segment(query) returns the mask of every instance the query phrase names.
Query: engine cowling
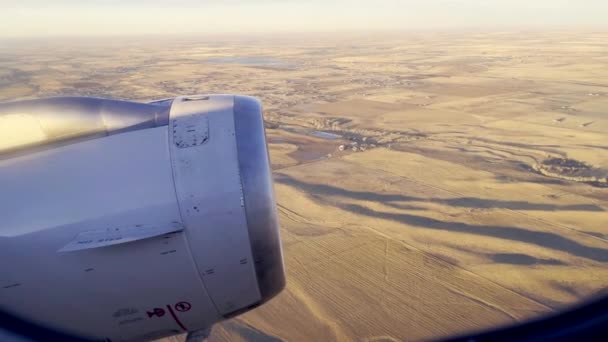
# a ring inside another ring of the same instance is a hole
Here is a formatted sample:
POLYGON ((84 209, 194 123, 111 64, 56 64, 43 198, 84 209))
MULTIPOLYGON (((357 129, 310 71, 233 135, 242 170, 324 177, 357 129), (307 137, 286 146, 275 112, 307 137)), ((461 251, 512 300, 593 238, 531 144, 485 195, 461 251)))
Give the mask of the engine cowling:
POLYGON ((149 104, 90 98, 57 98, 0 104, 0 131, 12 132, 0 138, 0 218, 0 300, 0 307, 31 321, 80 335, 111 341, 146 340, 205 329, 222 320, 252 309, 277 295, 285 285, 281 246, 260 101, 250 97, 229 95, 203 95, 178 97, 149 104))

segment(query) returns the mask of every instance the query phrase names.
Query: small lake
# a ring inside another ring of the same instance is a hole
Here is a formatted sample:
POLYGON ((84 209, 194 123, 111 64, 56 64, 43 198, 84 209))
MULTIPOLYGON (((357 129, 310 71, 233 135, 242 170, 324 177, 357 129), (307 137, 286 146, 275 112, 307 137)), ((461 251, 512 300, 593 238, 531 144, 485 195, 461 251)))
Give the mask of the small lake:
POLYGON ((342 138, 342 136, 337 134, 327 132, 319 131, 315 131, 310 134, 313 135, 313 136, 325 139, 333 140, 337 139, 342 138))
POLYGON ((259 57, 237 56, 227 56, 225 57, 215 57, 207 58, 205 61, 209 63, 220 64, 239 64, 257 66, 265 66, 276 67, 291 68, 296 66, 296 64, 292 62, 271 57, 265 57, 261 56, 259 57))

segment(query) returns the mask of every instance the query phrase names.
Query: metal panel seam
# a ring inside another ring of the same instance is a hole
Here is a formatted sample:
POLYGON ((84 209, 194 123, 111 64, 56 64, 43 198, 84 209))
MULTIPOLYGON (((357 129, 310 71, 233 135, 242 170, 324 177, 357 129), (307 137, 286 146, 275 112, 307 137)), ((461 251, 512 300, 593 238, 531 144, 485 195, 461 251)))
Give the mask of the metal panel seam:
MULTIPOLYGON (((173 187, 176 201, 181 221, 184 226, 184 230, 181 232, 184 234, 187 251, 198 275, 203 290, 215 308, 219 318, 222 316, 218 306, 210 295, 208 289, 207 289, 198 265, 192 253, 188 236, 188 227, 184 224, 185 221, 182 215, 182 210, 177 191, 177 186, 175 176, 175 160, 172 146, 173 142, 173 124, 171 118, 171 109, 169 112, 169 121, 167 127, 168 138, 167 141, 167 147, 169 151, 171 166, 171 175, 173 182, 173 187)), ((173 108, 173 105, 181 102, 181 97, 179 97, 174 99, 170 107, 173 108)))

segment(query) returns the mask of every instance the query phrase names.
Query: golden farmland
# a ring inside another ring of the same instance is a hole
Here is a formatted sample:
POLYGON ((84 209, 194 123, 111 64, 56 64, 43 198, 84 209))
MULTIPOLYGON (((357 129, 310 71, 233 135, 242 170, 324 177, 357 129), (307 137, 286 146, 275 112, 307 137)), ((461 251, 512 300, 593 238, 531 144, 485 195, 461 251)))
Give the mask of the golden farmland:
POLYGON ((41 41, 34 44, 8 41, 0 55, 0 96, 1 100, 58 95, 83 95, 148 100, 198 93, 239 93, 261 97, 264 104, 289 286, 279 297, 258 309, 215 327, 210 341, 310 341, 337 340, 382 341, 431 339, 511 323, 557 311, 602 292, 608 280, 608 32, 546 32, 430 33, 413 34, 223 38, 172 37, 86 41, 41 41))

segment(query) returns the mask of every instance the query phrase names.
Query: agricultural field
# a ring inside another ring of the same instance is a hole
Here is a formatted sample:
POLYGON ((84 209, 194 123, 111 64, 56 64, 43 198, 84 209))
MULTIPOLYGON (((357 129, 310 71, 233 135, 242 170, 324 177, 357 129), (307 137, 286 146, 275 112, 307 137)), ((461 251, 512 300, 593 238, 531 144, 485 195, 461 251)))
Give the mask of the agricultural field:
POLYGON ((288 283, 283 293, 260 308, 214 327, 210 341, 401 341, 424 340, 490 328, 556 312, 601 294, 608 283, 608 43, 608 32, 432 32, 362 35, 247 37, 179 37, 53 40, 36 42, 6 41, 0 53, 0 100, 66 95, 83 95, 148 101, 188 94, 235 93, 257 96, 264 102, 267 136, 274 175, 288 283))

